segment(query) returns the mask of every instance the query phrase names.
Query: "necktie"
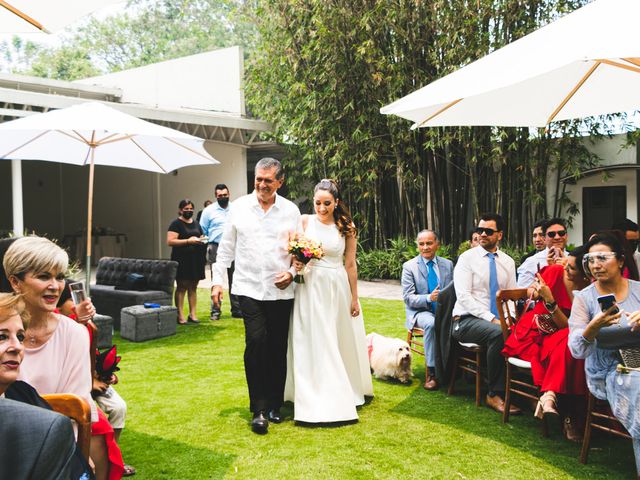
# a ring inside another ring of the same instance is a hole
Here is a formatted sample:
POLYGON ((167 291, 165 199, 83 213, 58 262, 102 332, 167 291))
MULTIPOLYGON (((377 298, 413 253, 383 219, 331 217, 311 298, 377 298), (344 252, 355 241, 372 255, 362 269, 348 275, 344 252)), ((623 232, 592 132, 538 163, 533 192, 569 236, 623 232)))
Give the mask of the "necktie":
POLYGON ((499 289, 495 259, 498 253, 486 253, 489 260, 490 280, 490 309, 493 314, 495 318, 499 318, 496 300, 496 295, 499 289))
MULTIPOLYGON (((439 281, 436 273, 434 267, 434 260, 427 261, 428 271, 427 279, 428 283, 429 293, 433 292, 438 286, 439 281)), ((436 309, 435 301, 432 305, 432 312, 435 313, 436 309)))

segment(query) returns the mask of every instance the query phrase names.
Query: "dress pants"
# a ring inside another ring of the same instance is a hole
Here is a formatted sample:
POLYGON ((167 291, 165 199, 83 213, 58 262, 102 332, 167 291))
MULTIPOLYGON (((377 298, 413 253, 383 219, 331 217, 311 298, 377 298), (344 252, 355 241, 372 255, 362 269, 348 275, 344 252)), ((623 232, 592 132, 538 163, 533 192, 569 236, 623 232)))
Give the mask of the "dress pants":
POLYGON ((429 311, 422 311, 415 314, 415 322, 414 326, 423 330, 424 334, 423 338, 424 342, 425 362, 425 366, 427 367, 435 368, 435 318, 433 313, 429 311))
POLYGON ((284 390, 286 378, 288 336, 290 317, 294 299, 269 301, 261 301, 245 296, 238 296, 243 316, 245 328, 245 343, 244 362, 250 400, 250 411, 255 412, 281 408, 284 398, 284 390))
POLYGON ((504 346, 504 342, 500 325, 472 316, 464 316, 455 322, 453 336, 455 339, 463 343, 475 343, 484 346, 487 351, 486 361, 488 378, 488 387, 490 392, 504 393, 505 389, 505 363, 504 358, 501 353, 504 346))
MULTIPOLYGON (((207 261, 210 265, 212 277, 213 275, 213 265, 216 261, 217 255, 218 243, 210 242, 207 247, 207 261)), ((231 314, 237 316, 242 316, 239 303, 238 296, 230 293, 229 296, 231 304, 231 314)), ((233 262, 227 271, 229 290, 231 290, 233 280, 234 266, 233 262)), ((211 315, 215 314, 220 315, 220 307, 216 308, 212 301, 211 306, 211 315)))

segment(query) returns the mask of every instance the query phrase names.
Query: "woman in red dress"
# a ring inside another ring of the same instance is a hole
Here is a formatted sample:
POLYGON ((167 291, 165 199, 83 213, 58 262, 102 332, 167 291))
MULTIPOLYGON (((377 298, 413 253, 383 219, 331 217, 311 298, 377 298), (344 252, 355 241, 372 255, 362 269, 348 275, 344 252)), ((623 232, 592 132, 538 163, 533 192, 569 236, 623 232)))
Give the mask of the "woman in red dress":
POLYGON ((586 383, 584 369, 584 361, 573 359, 568 347, 568 320, 573 300, 573 291, 582 289, 590 284, 582 269, 583 248, 579 247, 570 252, 565 265, 556 264, 545 267, 536 275, 537 279, 530 288, 530 295, 538 301, 533 309, 523 314, 507 339, 502 353, 506 356, 516 357, 531 363, 532 373, 535 385, 539 386, 542 393, 535 412, 536 416, 540 418, 547 414, 558 415, 559 395, 564 396, 563 409, 566 413, 564 423, 566 437, 573 441, 580 438, 579 420, 573 412, 581 401, 574 396, 584 396, 586 392, 586 383), (541 315, 550 321, 548 327, 540 326, 541 315))

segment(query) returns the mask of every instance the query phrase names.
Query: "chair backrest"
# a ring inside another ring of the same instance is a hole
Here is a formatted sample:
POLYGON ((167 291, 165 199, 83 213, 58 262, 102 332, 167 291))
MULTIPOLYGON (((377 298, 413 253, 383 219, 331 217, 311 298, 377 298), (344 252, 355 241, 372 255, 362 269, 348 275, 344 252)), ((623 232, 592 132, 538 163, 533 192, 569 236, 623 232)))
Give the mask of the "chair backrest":
POLYGON ((79 396, 72 394, 48 394, 42 396, 52 408, 53 410, 66 416, 72 419, 76 422, 78 428, 77 445, 87 460, 89 462, 89 455, 91 436, 91 409, 87 402, 79 396))
POLYGON ((506 340, 509 335, 511 330, 520 319, 520 311, 517 304, 518 300, 526 300, 528 297, 526 288, 522 288, 518 289, 511 289, 499 290, 496 295, 496 300, 503 337, 506 340))

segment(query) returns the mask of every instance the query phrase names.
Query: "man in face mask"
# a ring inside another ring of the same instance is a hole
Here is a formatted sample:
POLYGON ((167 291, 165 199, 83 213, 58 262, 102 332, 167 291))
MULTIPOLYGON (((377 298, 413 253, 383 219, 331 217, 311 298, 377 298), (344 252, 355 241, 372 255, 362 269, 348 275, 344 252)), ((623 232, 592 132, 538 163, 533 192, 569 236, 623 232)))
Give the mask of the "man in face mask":
MULTIPOLYGON (((217 184, 215 187, 216 202, 208 206, 204 209, 200 220, 200 224, 204 233, 208 237, 207 260, 212 266, 216 261, 218 246, 221 240, 225 224, 227 223, 231 205, 230 200, 228 187, 224 184, 217 184)), ((242 315, 237 296, 232 294, 229 296, 231 304, 231 313, 233 318, 241 318, 242 315)), ((215 307, 212 302, 210 319, 213 321, 220 319, 220 307, 215 307)), ((233 262, 231 266, 227 271, 229 286, 231 286, 233 277, 234 267, 233 262)))

